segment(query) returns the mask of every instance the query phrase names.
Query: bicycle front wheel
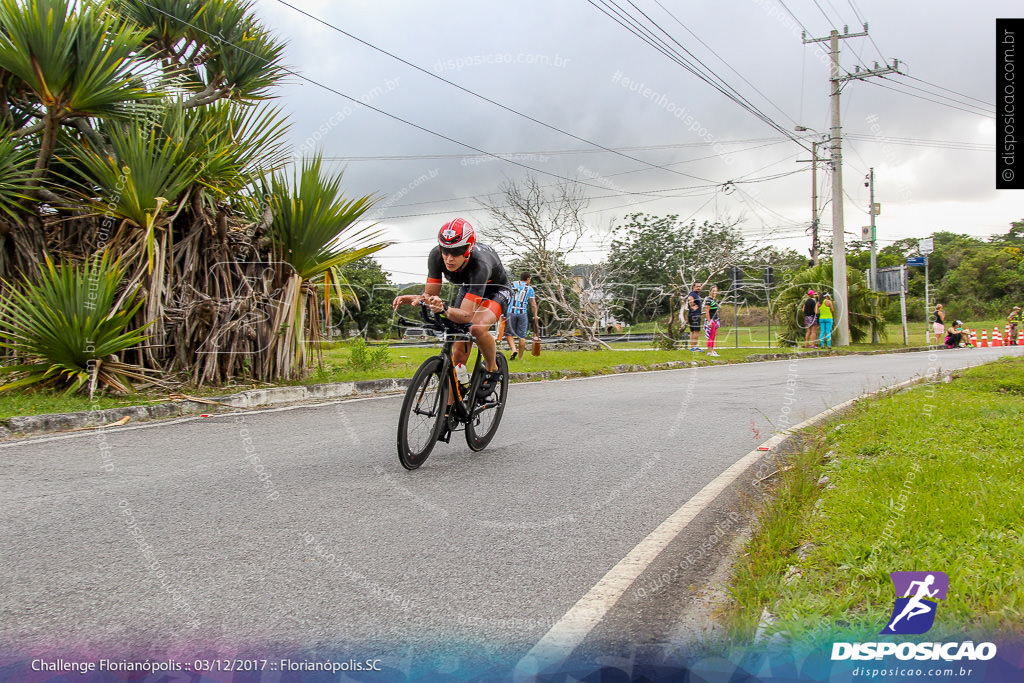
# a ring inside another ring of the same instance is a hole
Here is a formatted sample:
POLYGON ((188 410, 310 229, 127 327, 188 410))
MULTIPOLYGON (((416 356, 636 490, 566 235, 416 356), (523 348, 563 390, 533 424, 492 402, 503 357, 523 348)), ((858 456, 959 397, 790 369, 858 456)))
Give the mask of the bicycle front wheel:
POLYGON ((496 357, 500 378, 493 388, 483 387, 482 372, 476 373, 471 384, 470 391, 472 402, 471 416, 465 430, 467 443, 471 450, 479 451, 488 445, 497 431, 506 402, 509 382, 509 374, 507 362, 504 356, 499 352, 496 357))
POLYGON ((444 364, 440 356, 426 359, 417 371, 408 388, 401 410, 398 431, 398 453, 401 465, 410 471, 422 465, 434 446, 439 435, 444 417, 447 398, 447 378, 442 376, 444 364))

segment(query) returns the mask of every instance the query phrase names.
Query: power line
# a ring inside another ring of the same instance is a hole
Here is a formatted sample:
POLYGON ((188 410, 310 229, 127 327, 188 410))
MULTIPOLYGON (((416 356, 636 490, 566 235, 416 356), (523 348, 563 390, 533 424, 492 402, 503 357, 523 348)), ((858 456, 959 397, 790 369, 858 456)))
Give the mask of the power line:
MULTIPOLYGON (((852 10, 859 23, 863 25, 867 25, 867 21, 858 10, 853 0, 848 0, 852 10)), ((869 40, 883 61, 887 61, 887 59, 878 46, 873 37, 874 36, 868 35, 869 40)))
POLYGON ((995 150, 995 145, 980 143, 934 140, 884 136, 882 137, 865 134, 849 133, 845 136, 849 139, 871 142, 877 142, 881 143, 957 150, 990 152, 995 150))
POLYGON ((658 0, 654 0, 657 5, 664 11, 678 24, 706 48, 727 67, 760 95, 779 112, 793 123, 797 123, 780 107, 776 104, 764 93, 734 68, 709 45, 698 36, 669 10, 658 0))
POLYGON ((803 145, 802 141, 757 108, 685 47, 662 27, 634 4, 631 0, 626 1, 636 10, 653 26, 679 47, 674 48, 641 21, 632 15, 614 0, 587 0, 590 4, 638 38, 698 78, 714 88, 747 111, 798 144, 803 145), (681 53, 689 54, 689 59, 681 53))
MULTIPOLYGON (((983 107, 968 102, 964 102, 940 93, 936 93, 929 90, 905 83, 899 83, 903 87, 922 92, 968 107, 970 107, 981 110, 983 107)), ((989 107, 994 112, 995 106, 990 104, 989 107)))
MULTIPOLYGON (((953 109, 972 114, 989 118, 995 119, 996 117, 994 112, 990 114, 985 112, 974 111, 955 106, 946 102, 925 97, 874 81, 868 81, 878 87, 887 89, 901 94, 937 104, 953 109)), ((892 82, 891 79, 886 78, 887 81, 892 82)))
MULTIPOLYGON (((962 98, 973 100, 982 104, 988 108, 995 109, 994 104, 936 84, 930 83, 922 79, 911 76, 907 74, 901 74, 902 76, 956 95, 962 98)), ((861 14, 853 0, 848 0, 848 3, 853 11, 856 18, 862 24, 867 25, 867 21, 861 14)), ((875 41, 873 36, 869 35, 868 38, 883 61, 887 61, 887 59, 875 41)))
POLYGON ((911 76, 907 74, 904 74, 905 77, 945 91, 950 92, 964 98, 973 100, 992 108, 995 108, 995 104, 984 100, 979 99, 939 85, 931 83, 922 79, 911 76))
MULTIPOLYGON (((665 150, 720 145, 741 144, 766 142, 775 143, 788 140, 788 138, 776 137, 726 140, 717 139, 713 142, 701 142, 638 146, 613 148, 613 151, 638 151, 665 150)), ((461 154, 439 154, 378 155, 358 156, 324 156, 324 160, 347 161, 394 161, 448 159, 469 159, 480 158, 461 154)), ((599 154, 605 151, 600 149, 561 149, 557 150, 530 150, 511 152, 494 152, 494 154, 503 157, 528 156, 560 156, 584 154, 599 154)), ((705 159, 710 157, 702 157, 681 162, 674 162, 668 166, 705 159)), ((643 172, 650 169, 639 169, 631 172, 643 172)))
MULTIPOLYGON (((332 87, 305 76, 291 69, 281 66, 281 71, 300 79, 392 119, 455 144, 477 152, 482 155, 500 160, 543 175, 552 177, 570 183, 596 188, 599 186, 563 176, 510 159, 504 159, 492 153, 456 139, 442 133, 435 131, 383 110, 344 93, 332 87)), ((261 59, 262 57, 246 49, 240 45, 233 43, 213 34, 143 0, 138 1, 153 10, 223 43, 231 46, 248 55, 261 59)), ((706 180, 701 178, 694 178, 700 180, 706 180)), ((682 175, 688 175, 677 172, 682 175)))
POLYGON ((610 152, 639 163, 704 182, 713 182, 708 179, 688 174, 640 159, 623 153, 591 141, 540 120, 455 83, 429 71, 390 52, 357 37, 330 23, 283 0, 276 0, 281 4, 328 27, 333 30, 431 77, 441 81, 464 92, 509 112, 557 132, 605 151, 610 152))
MULTIPOLYGON (((483 195, 473 195, 453 197, 437 200, 430 200, 419 202, 412 202, 400 204, 392 204, 389 208, 407 207, 469 199, 473 199, 478 196, 493 196, 499 194, 499 192, 494 192, 483 195)), ((745 152, 780 144, 787 141, 785 138, 763 138, 770 142, 738 150, 740 152, 745 152)), ((605 174, 600 177, 605 179, 645 172, 647 169, 637 169, 633 170, 605 174)), ((689 163, 719 156, 720 155, 716 154, 711 156, 698 158, 675 163, 680 164, 685 163, 689 163)), ((717 186, 706 185, 704 186, 693 186, 697 189, 704 189, 717 186)), ((554 185, 545 185, 541 187, 551 187, 554 185)))
MULTIPOLYGON (((701 190, 707 190, 732 186, 768 182, 792 175, 807 172, 807 169, 796 169, 796 170, 774 174, 757 178, 747 179, 739 179, 720 184, 700 186, 669 188, 661 190, 641 191, 618 191, 613 194, 585 197, 588 201, 629 195, 640 196, 656 201, 681 197, 663 196, 655 193, 676 192, 687 192, 701 190)), ((376 218, 379 220, 392 220, 439 215, 477 210, 478 209, 464 207, 442 211, 392 216, 382 216, 376 218)), ((772 162, 771 166, 781 162, 772 162)), ((604 190, 610 189, 604 186, 604 190)))

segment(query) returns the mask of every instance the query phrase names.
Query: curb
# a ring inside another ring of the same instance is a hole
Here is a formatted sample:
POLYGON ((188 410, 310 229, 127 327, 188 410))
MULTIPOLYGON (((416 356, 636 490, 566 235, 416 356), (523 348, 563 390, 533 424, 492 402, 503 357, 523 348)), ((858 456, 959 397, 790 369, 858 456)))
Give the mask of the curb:
MULTIPOLYGON (((185 399, 169 401, 153 405, 131 406, 79 412, 22 416, 0 419, 0 442, 31 436, 114 425, 124 420, 134 422, 213 413, 229 410, 248 409, 307 401, 380 395, 402 391, 407 388, 411 378, 391 378, 387 379, 254 389, 224 396, 212 397, 201 401, 185 399)), ((625 364, 609 367, 607 374, 616 374, 673 369, 698 366, 697 361, 672 361, 648 365, 625 364)), ((592 375, 577 371, 540 371, 528 373, 509 373, 512 381, 523 382, 566 379, 592 375)), ((745 362, 826 356, 831 354, 819 352, 763 354, 748 355, 745 362)), ((895 350, 901 352, 928 350, 936 346, 895 350)), ((845 355, 868 355, 895 351, 871 351, 845 355)), ((711 365, 725 365, 726 361, 714 361, 711 365)))
POLYGON ((798 357, 800 358, 817 357, 840 356, 875 355, 894 353, 906 353, 936 350, 944 348, 939 346, 923 346, 921 347, 907 347, 891 349, 864 351, 858 351, 840 354, 822 350, 807 351, 798 353, 781 352, 777 353, 753 354, 747 356, 745 361, 754 362, 772 360, 784 360, 798 357))

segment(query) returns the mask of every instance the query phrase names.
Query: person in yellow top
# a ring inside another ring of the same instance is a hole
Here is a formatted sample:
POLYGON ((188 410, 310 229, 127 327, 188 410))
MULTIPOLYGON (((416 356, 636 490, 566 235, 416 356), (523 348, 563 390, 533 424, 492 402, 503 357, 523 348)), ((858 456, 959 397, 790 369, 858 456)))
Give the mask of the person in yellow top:
POLYGON ((831 348, 831 341, 834 318, 834 310, 832 301, 829 295, 826 293, 818 304, 816 312, 820 329, 820 346, 825 347, 831 348))

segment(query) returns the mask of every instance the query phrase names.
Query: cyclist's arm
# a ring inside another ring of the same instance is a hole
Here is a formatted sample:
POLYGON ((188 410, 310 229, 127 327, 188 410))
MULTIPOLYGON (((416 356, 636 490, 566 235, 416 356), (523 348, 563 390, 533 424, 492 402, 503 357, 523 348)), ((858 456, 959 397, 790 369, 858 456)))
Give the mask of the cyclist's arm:
POLYGON ((471 322, 476 311, 480 305, 477 301, 472 300, 468 294, 463 300, 459 308, 449 307, 444 315, 452 322, 462 324, 467 324, 471 322))
POLYGON ((401 305, 418 305, 421 303, 427 303, 428 298, 438 297, 442 288, 442 282, 429 280, 424 287, 423 295, 418 295, 414 294, 397 296, 393 302, 393 308, 397 309, 401 305))

